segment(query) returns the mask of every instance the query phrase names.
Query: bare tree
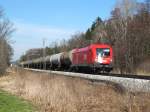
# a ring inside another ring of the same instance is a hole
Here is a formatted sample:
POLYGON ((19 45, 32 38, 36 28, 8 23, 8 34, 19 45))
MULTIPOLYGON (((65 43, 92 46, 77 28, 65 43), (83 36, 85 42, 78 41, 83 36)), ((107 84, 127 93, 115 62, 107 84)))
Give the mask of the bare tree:
POLYGON ((105 27, 106 29, 106 33, 109 38, 107 39, 111 40, 109 42, 113 45, 114 49, 114 53, 115 63, 116 67, 119 68, 120 72, 123 73, 129 73, 133 72, 133 66, 134 66, 132 54, 131 54, 133 49, 132 48, 132 44, 131 39, 128 32, 128 25, 133 18, 136 11, 136 4, 135 0, 119 0, 115 8, 112 12, 112 18, 109 20, 108 21, 105 27))
POLYGON ((3 9, 1 7, 0 10, 0 74, 1 74, 5 71, 8 66, 10 62, 11 57, 13 53, 12 46, 11 48, 10 41, 10 37, 12 33, 14 30, 13 31, 13 26, 9 20, 4 17, 3 13, 3 9))
POLYGON ((137 10, 137 1, 135 0, 118 0, 117 5, 116 3, 116 8, 119 8, 121 13, 120 13, 123 18, 126 19, 129 17, 133 17, 137 10))

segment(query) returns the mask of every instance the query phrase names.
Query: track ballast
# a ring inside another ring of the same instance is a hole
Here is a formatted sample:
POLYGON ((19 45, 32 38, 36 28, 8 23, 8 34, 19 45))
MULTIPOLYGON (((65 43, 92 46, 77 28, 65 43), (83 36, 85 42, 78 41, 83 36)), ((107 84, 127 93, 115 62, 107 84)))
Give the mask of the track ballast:
POLYGON ((70 72, 58 71, 43 70, 35 69, 31 69, 25 68, 25 70, 29 70, 30 71, 46 73, 58 75, 62 75, 72 77, 77 77, 87 79, 92 81, 105 82, 116 84, 120 85, 119 86, 124 88, 128 90, 129 91, 146 92, 150 92, 150 77, 148 76, 142 76, 132 75, 128 75, 112 74, 99 74, 97 75, 93 74, 77 73, 70 72))

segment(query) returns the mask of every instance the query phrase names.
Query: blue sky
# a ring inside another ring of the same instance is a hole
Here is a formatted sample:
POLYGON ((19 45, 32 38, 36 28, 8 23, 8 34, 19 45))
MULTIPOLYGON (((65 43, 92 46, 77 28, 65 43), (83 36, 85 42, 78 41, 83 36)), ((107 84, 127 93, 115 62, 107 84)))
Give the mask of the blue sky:
POLYGON ((57 41, 57 42, 62 40, 63 38, 67 39, 71 37, 74 33, 78 32, 82 32, 86 31, 88 27, 90 27, 93 21, 99 16, 104 20, 110 17, 110 13, 114 6, 116 2, 116 0, 0 0, 0 5, 4 8, 6 16, 7 17, 12 21, 16 30, 13 34, 12 36, 12 40, 16 42, 13 44, 14 50, 14 55, 13 60, 15 60, 19 58, 25 51, 31 48, 38 48, 42 47, 42 39, 45 38, 46 40, 46 45, 49 46, 52 42, 57 41))

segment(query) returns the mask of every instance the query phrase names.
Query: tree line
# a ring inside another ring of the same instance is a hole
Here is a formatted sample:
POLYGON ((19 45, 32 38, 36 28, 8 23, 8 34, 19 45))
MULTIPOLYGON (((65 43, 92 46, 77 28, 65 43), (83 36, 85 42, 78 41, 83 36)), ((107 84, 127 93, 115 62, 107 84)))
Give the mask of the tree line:
POLYGON ((6 18, 4 14, 4 11, 1 7, 0 10, 0 75, 1 75, 5 72, 6 68, 10 65, 11 58, 13 54, 13 50, 11 45, 11 41, 10 37, 12 33, 14 30, 13 31, 13 26, 11 22, 6 18))
MULTIPOLYGON (((138 65, 145 60, 150 58, 150 0, 146 0, 145 2, 141 3, 139 3, 135 0, 121 0, 116 3, 116 5, 114 8, 111 12, 111 16, 108 20, 103 20, 99 17, 97 17, 95 21, 93 23, 90 28, 88 28, 86 32, 79 32, 75 34, 68 40, 63 40, 60 44, 56 43, 51 47, 46 47, 46 55, 50 55, 56 53, 64 51, 68 51, 73 49, 75 48, 79 48, 87 46, 94 43, 104 43, 112 45, 112 46, 114 50, 114 65, 120 72, 121 73, 135 73, 135 70, 138 65)), ((25 53, 20 59, 20 61, 24 61, 29 59, 27 55, 25 53)), ((39 57, 42 56, 42 51, 39 56, 39 57)))

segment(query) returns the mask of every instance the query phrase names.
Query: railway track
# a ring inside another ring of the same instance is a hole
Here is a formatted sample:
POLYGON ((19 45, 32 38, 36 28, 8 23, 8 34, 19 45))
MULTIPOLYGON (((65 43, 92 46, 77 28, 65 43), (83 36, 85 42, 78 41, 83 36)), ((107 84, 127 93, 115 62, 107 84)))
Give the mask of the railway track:
POLYGON ((101 74, 103 73, 99 74, 96 75, 98 75, 107 76, 105 75, 110 76, 120 77, 127 78, 140 79, 150 80, 150 76, 140 75, 126 74, 122 74, 108 73, 101 74))
POLYGON ((72 77, 77 77, 87 79, 92 81, 93 82, 102 82, 111 83, 117 85, 118 85, 123 88, 129 91, 144 92, 150 92, 150 77, 148 76, 137 76, 135 75, 131 76, 127 75, 111 74, 105 74, 95 75, 80 73, 67 72, 57 71, 43 70, 35 69, 31 69, 25 68, 25 70, 37 72, 47 73, 51 74, 62 75, 72 77))

